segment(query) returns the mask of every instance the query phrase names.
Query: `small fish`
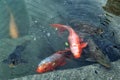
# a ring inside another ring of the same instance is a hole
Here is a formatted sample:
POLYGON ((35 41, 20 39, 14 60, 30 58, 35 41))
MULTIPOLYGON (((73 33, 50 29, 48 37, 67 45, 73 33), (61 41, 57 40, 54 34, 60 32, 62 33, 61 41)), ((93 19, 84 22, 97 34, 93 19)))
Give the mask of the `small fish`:
POLYGON ((11 11, 10 12, 10 19, 9 30, 10 34, 9 32, 11 38, 15 38, 14 39, 19 37, 18 29, 16 24, 15 21, 14 17, 11 11))
POLYGON ((9 64, 9 67, 15 67, 17 64, 22 63, 27 63, 27 61, 25 61, 25 60, 21 58, 21 54, 25 49, 29 42, 30 41, 26 41, 20 45, 16 46, 15 50, 9 55, 7 59, 3 60, 3 62, 9 64))
POLYGON ((70 49, 75 59, 76 58, 80 58, 81 56, 81 55, 83 48, 85 48, 87 46, 87 42, 83 42, 83 39, 79 37, 79 35, 69 26, 58 24, 51 24, 51 26, 52 26, 59 29, 61 31, 63 31, 67 29, 69 32, 68 41, 70 45, 70 49))
POLYGON ((51 71, 60 66, 62 66, 66 64, 66 56, 67 54, 65 53, 70 51, 70 49, 65 49, 67 50, 62 50, 57 52, 50 56, 41 61, 38 66, 36 72, 41 73, 42 73, 46 72, 51 71))
POLYGON ((89 53, 88 52, 89 57, 88 55, 89 58, 85 59, 88 61, 92 61, 97 62, 106 67, 106 68, 110 68, 110 61, 107 55, 104 55, 97 45, 94 43, 92 39, 88 39, 88 43, 89 53))

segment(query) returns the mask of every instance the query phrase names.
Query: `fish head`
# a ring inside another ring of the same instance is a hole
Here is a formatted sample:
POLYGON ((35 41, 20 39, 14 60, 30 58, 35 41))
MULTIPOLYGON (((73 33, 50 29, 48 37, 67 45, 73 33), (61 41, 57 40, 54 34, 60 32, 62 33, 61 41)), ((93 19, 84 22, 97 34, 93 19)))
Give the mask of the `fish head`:
POLYGON ((40 63, 37 68, 36 72, 41 73, 47 72, 53 70, 54 68, 53 67, 53 63, 49 62, 47 63, 41 63, 43 64, 40 63))
POLYGON ((111 66, 110 61, 107 55, 97 55, 96 58, 97 62, 99 62, 99 63, 107 68, 110 68, 111 66))
POLYGON ((41 73, 47 72, 48 70, 47 64, 42 64, 44 65, 39 65, 37 68, 36 72, 41 73))

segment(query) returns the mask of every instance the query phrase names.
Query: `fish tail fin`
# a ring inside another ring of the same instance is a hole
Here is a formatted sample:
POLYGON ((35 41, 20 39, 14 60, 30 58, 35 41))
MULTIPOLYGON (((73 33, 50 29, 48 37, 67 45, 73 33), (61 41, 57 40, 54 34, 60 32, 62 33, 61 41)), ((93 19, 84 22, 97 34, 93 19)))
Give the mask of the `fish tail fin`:
POLYGON ((72 59, 73 57, 72 53, 71 52, 70 48, 65 48, 63 55, 68 59, 72 59))
POLYGON ((70 48, 65 48, 65 52, 69 52, 70 50, 70 48))
POLYGON ((58 54, 63 54, 69 52, 71 50, 68 48, 64 49, 66 50, 61 50, 56 53, 58 54))
POLYGON ((61 32, 63 32, 67 29, 65 25, 57 24, 51 24, 52 27, 56 28, 61 32))
POLYGON ((67 58, 69 58, 74 57, 70 54, 72 54, 69 48, 65 48, 65 50, 61 50, 56 52, 58 54, 60 54, 67 58))

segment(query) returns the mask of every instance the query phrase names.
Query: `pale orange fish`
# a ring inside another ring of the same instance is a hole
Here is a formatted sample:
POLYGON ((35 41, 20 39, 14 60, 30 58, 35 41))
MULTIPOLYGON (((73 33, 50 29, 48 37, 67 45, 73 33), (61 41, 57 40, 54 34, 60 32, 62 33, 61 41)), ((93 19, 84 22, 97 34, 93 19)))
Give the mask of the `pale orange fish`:
POLYGON ((41 73, 42 73, 54 70, 56 67, 62 66, 66 64, 66 54, 67 56, 66 52, 71 51, 69 49, 65 50, 59 51, 48 57, 41 61, 38 66, 36 72, 41 73))
POLYGON ((9 30, 10 34, 9 32, 11 38, 18 38, 19 34, 18 35, 18 30, 15 22, 13 14, 10 12, 10 17, 9 30))
POLYGON ((70 26, 58 24, 51 24, 51 26, 52 26, 59 29, 61 31, 68 30, 69 32, 68 41, 70 45, 70 49, 75 59, 76 58, 80 58, 81 56, 81 55, 83 48, 85 48, 87 46, 87 42, 83 42, 83 39, 81 38, 80 37, 70 26))

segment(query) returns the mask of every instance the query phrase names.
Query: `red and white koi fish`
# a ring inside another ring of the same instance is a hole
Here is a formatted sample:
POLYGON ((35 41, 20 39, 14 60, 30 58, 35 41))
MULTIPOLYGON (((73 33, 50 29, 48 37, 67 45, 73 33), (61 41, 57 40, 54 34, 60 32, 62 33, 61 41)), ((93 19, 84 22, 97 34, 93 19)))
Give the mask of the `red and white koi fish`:
POLYGON ((69 31, 68 41, 70 45, 70 49, 75 59, 76 58, 80 58, 81 56, 81 55, 83 48, 85 48, 87 46, 87 42, 83 42, 83 39, 79 37, 79 36, 70 26, 58 24, 52 24, 50 25, 54 27, 59 29, 58 30, 62 31, 67 30, 69 31))
POLYGON ((42 73, 54 70, 56 67, 62 66, 66 64, 66 52, 70 51, 68 48, 67 50, 59 51, 48 57, 41 61, 38 66, 36 72, 41 73, 42 73))

